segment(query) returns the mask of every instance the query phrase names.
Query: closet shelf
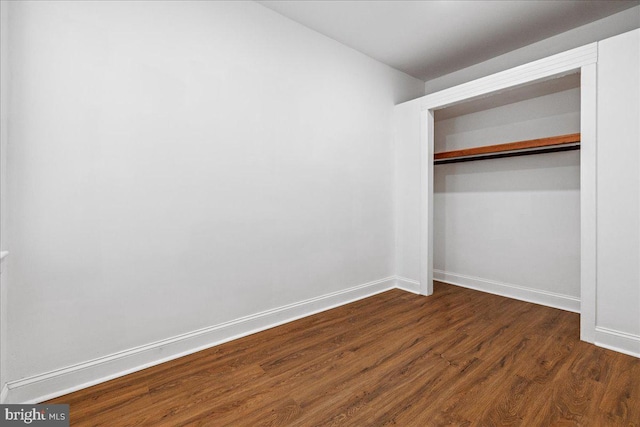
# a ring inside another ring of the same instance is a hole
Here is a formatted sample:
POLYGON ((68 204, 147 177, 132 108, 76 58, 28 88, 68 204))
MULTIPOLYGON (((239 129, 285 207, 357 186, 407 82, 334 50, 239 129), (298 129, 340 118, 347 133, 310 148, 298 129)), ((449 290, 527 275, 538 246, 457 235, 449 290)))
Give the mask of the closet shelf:
POLYGON ((470 148, 466 149, 436 153, 434 155, 434 164, 442 164, 507 157, 552 152, 575 150, 580 149, 580 133, 572 134, 508 143, 470 148))

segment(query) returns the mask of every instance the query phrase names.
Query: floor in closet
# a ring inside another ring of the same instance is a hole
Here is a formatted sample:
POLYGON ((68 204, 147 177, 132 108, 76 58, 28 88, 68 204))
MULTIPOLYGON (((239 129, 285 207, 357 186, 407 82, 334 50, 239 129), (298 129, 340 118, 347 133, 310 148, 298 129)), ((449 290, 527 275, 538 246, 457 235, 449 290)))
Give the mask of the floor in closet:
POLYGON ((146 425, 314 426, 335 425, 358 426, 503 425, 541 426, 556 425, 580 425, 591 426, 640 425, 640 360, 579 341, 579 318, 576 314, 436 282, 434 296, 422 297, 397 289, 206 350, 50 401, 71 404, 71 425, 104 426, 146 425))

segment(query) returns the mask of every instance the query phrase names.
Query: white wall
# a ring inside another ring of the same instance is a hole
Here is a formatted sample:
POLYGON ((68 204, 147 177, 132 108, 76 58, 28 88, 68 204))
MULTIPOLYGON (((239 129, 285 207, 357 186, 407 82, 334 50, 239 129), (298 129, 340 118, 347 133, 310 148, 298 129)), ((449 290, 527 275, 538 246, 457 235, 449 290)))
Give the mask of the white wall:
MULTIPOLYGON (((8 131, 9 65, 9 48, 8 15, 9 3, 0 1, 0 390, 3 390, 6 383, 7 364, 6 339, 7 335, 6 324, 6 293, 8 285, 5 271, 6 269, 5 262, 2 256, 8 250, 7 229, 7 157, 8 131)), ((3 403, 4 395, 0 391, 0 403, 3 403)))
POLYGON ((379 280, 394 275, 393 145, 392 124, 393 104, 423 95, 423 83, 377 62, 251 2, 15 2, 11 4, 12 74, 9 214, 11 221, 9 344, 12 380, 33 376, 239 318, 379 280))
POLYGON ((522 48, 515 50, 463 69, 425 82, 425 93, 431 93, 486 76, 540 59, 581 46, 611 37, 640 27, 640 5, 549 38, 522 48))
POLYGON ((421 128, 419 123, 420 111, 420 98, 395 106, 395 133, 396 205, 396 274, 406 283, 419 284, 420 276, 420 196, 420 136, 421 128))
MULTIPOLYGON (((437 277, 473 285, 481 289, 488 285, 492 292, 496 282, 507 292, 512 288, 526 288, 536 296, 538 291, 554 293, 569 297, 566 308, 579 309, 580 279, 580 156, 578 151, 573 151, 438 165, 434 169, 434 270, 437 277)), ((576 88, 438 121, 437 111, 434 130, 435 152, 445 151, 580 132, 580 89, 576 88)))
POLYGON ((624 349, 640 357, 640 37, 640 29, 599 42, 598 77, 597 138, 597 227, 598 258, 597 265, 597 291, 596 342, 615 348, 624 349))

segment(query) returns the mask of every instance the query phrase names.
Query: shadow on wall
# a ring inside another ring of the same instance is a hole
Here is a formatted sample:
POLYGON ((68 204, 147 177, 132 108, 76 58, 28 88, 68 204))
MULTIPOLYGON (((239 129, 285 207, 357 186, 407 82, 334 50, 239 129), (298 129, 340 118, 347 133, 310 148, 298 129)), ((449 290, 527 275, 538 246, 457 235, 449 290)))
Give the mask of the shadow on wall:
POLYGON ((506 159, 491 159, 449 164, 436 165, 434 172, 434 194, 443 193, 527 191, 580 191, 579 175, 580 159, 579 150, 570 152, 548 153, 514 157, 506 159))

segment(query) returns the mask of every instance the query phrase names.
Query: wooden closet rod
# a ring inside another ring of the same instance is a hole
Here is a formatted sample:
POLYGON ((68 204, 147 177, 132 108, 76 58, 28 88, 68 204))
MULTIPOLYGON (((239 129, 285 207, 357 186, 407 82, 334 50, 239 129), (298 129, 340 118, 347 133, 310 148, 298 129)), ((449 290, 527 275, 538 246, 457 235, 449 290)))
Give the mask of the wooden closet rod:
POLYGON ((437 153, 434 154, 434 164, 441 164, 507 157, 550 152, 576 150, 580 148, 580 133, 571 134, 530 140, 464 149, 437 153))

